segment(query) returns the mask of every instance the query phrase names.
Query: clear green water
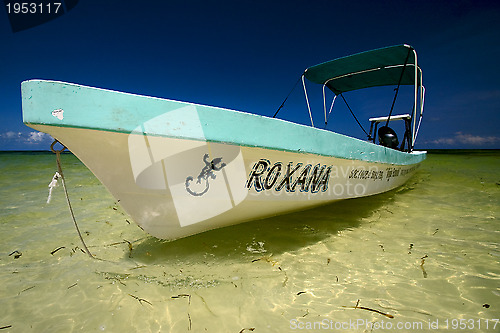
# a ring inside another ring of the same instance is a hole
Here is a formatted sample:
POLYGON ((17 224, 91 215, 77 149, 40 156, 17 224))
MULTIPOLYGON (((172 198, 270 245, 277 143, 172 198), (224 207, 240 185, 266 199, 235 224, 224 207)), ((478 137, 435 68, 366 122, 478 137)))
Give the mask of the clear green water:
POLYGON ((47 153, 0 153, 0 329, 6 332, 59 332, 82 331, 131 332, 382 332, 500 332, 500 324, 494 320, 500 317, 500 152, 492 151, 448 154, 430 154, 417 175, 400 189, 378 196, 346 201, 317 209, 217 230, 169 243, 149 237, 131 221, 95 177, 73 155, 63 155, 63 164, 69 192, 80 228, 91 251, 99 260, 91 259, 80 250, 81 246, 67 209, 62 187, 55 188, 51 204, 47 204, 48 185, 55 171, 55 155, 47 153), (395 317, 390 317, 366 309, 372 309, 395 317))

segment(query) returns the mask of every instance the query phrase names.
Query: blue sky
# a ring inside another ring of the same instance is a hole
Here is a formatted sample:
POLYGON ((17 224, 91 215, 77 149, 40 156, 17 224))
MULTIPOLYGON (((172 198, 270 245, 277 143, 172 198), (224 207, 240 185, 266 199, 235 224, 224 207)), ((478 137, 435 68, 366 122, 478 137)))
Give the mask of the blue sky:
MULTIPOLYGON (((272 117, 306 67, 335 58, 371 49, 405 43, 412 45, 417 51, 426 89, 424 117, 416 145, 419 149, 444 148, 500 148, 500 135, 498 129, 500 121, 500 63, 497 59, 500 51, 500 2, 479 0, 437 1, 361 1, 305 0, 169 1, 80 0, 72 10, 51 21, 23 31, 12 32, 5 10, 0 10, 0 141, 0 150, 44 150, 49 148, 50 138, 23 125, 22 120, 20 90, 21 81, 34 78, 58 80, 140 94, 223 107, 272 117)), ((366 128, 369 117, 387 115, 393 98, 392 88, 345 93, 351 107, 366 128)), ((280 118, 308 124, 309 118, 301 87, 297 86, 279 114, 280 118)), ((328 128, 342 133, 365 137, 341 102, 337 100, 328 128)), ((316 124, 322 122, 322 100, 314 93, 313 113, 316 124)), ((413 105, 405 103, 405 91, 396 105, 396 113, 407 113, 413 105)), ((309 89, 320 91, 320 87, 309 84, 309 89)))

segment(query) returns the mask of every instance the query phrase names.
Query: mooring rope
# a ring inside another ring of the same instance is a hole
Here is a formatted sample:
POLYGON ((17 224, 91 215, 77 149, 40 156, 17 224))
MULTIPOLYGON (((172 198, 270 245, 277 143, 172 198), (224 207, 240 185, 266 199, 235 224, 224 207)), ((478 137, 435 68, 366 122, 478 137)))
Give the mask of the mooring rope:
POLYGON ((51 200, 52 196, 53 189, 57 186, 57 182, 60 177, 61 177, 58 171, 56 171, 51 181, 48 186, 49 188, 49 194, 47 200, 47 204, 49 204, 51 200))
MULTIPOLYGON (((71 204, 67 190, 61 164, 60 157, 60 153, 64 151, 67 148, 59 142, 58 140, 54 140, 50 147, 51 151, 56 154, 56 158, 59 176, 60 176, 65 194, 66 199, 71 216, 76 229, 80 239, 86 252, 91 258, 95 258, 90 252, 87 247, 82 236, 77 223, 71 204), (55 150, 53 146, 57 143, 61 144, 63 148, 59 150, 55 150)), ((49 202, 50 200, 50 196, 52 189, 50 187, 49 194, 49 202)), ((54 175, 53 182, 48 186, 53 185, 54 179, 58 174, 54 175)))

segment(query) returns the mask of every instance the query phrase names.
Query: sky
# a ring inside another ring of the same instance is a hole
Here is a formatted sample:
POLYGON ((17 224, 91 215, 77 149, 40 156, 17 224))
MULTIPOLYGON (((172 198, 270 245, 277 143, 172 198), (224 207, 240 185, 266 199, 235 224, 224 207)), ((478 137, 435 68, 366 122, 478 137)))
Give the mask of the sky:
MULTIPOLYGON (((23 125, 19 83, 30 78, 64 81, 126 92, 222 107, 271 117, 291 91, 290 97, 277 117, 308 125, 310 121, 301 85, 292 90, 297 80, 307 67, 346 55, 391 45, 408 44, 416 48, 426 90, 424 116, 415 147, 421 149, 500 149, 500 97, 500 5, 500 1, 468 0, 441 1, 437 0, 406 1, 268 0, 209 1, 181 0, 130 1, 120 0, 80 0, 73 8, 54 20, 13 33, 5 6, 0 11, 0 150, 48 150, 52 139, 23 125)), ((394 86, 344 94, 351 108, 365 128, 369 127, 368 117, 387 116, 392 103, 394 86)), ((327 129, 361 138, 366 137, 343 104, 337 99, 327 129)), ((310 96, 314 122, 324 127, 321 87, 312 83, 307 85, 310 96)), ((413 106, 408 101, 409 92, 402 89, 394 114, 408 113, 413 106)))

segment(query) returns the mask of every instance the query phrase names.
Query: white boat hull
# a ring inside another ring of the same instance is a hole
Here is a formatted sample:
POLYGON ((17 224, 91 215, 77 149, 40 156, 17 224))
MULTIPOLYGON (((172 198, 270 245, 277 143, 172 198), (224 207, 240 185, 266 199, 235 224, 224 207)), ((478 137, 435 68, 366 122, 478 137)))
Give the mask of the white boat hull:
POLYGON ((196 140, 147 135, 141 131, 125 133, 79 128, 38 125, 32 124, 33 128, 50 134, 76 155, 99 179, 140 227, 157 238, 173 240, 212 229, 316 206, 344 199, 367 196, 388 191, 401 185, 413 175, 420 164, 399 165, 311 154, 196 140))

